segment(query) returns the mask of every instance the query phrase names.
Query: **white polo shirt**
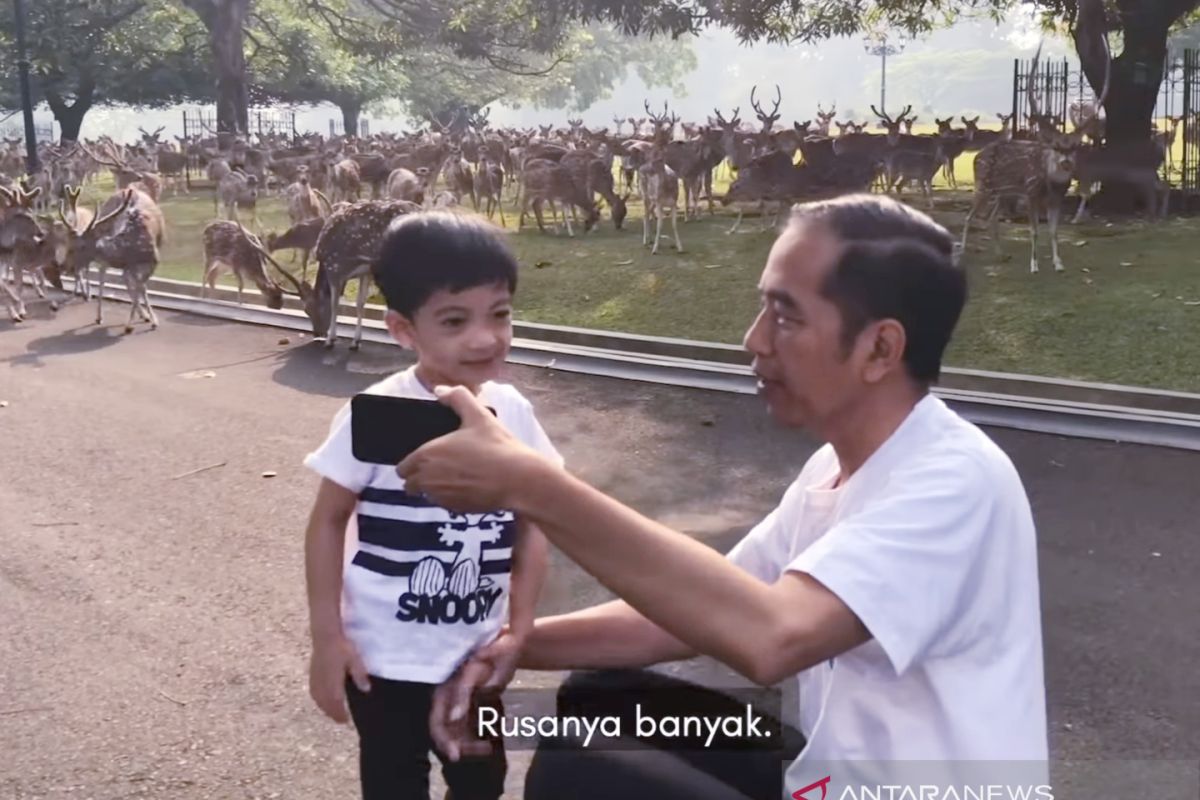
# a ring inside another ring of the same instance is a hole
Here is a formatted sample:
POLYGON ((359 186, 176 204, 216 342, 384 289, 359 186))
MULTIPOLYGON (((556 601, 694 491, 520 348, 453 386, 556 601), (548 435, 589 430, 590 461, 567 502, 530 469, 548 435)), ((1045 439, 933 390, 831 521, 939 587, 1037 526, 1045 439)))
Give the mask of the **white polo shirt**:
MULTIPOLYGON (((469 652, 495 637, 506 618, 517 524, 512 511, 499 509, 487 514, 456 514, 404 490, 405 483, 392 466, 359 462, 352 454, 351 404, 347 402, 336 414, 325 442, 304 459, 305 466, 357 494, 357 540, 347 542, 347 559, 343 571, 342 614, 344 631, 359 653, 369 674, 387 679, 431 683, 442 683, 469 652)), ((520 441, 561 465, 563 461, 536 419, 531 403, 513 386, 489 381, 480 388, 479 400, 495 409, 498 420, 520 441)), ((418 381, 413 367, 388 377, 363 391, 369 393, 432 400, 437 398, 418 381)))
MULTIPOLYGON (((811 574, 850 607, 873 636, 868 642, 799 674, 800 725, 809 743, 788 770, 785 797, 830 775, 829 791, 838 798, 840 785, 885 783, 914 762, 939 762, 944 774, 965 782, 973 779, 961 762, 1025 761, 1026 767, 1000 772, 1023 780, 1044 780, 1048 749, 1036 540, 1031 510, 1022 482, 1007 455, 975 426, 960 417, 933 395, 925 396, 893 434, 844 485, 832 489, 841 468, 831 445, 823 446, 809 460, 776 509, 731 550, 727 558, 764 581, 774 584, 786 570, 811 574)), ((822 796, 818 788, 804 795, 811 800, 822 796)))

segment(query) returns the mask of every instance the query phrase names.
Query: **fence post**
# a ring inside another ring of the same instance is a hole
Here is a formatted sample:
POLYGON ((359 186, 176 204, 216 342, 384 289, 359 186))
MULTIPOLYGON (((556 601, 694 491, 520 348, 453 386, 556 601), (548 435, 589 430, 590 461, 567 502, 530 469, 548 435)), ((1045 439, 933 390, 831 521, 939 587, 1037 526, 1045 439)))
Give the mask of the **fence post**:
POLYGON ((1019 102, 1019 90, 1018 83, 1020 79, 1020 58, 1014 58, 1013 67, 1013 83, 1012 110, 1013 116, 1012 123, 1012 128, 1014 135, 1020 128, 1020 121, 1018 104, 1019 102))

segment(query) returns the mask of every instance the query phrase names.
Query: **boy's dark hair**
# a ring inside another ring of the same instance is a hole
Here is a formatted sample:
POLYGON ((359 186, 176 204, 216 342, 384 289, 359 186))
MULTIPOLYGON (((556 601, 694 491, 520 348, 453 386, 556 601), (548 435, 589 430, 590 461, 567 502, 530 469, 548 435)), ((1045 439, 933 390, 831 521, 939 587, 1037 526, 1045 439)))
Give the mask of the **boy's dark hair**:
POLYGON ((478 286, 503 284, 512 292, 516 290, 518 264, 501 231, 482 218, 445 211, 431 211, 407 214, 394 219, 384 234, 378 258, 372 265, 372 277, 383 294, 387 307, 410 319, 438 289, 457 292, 478 286))
POLYGON ((923 213, 890 198, 860 194, 795 206, 790 224, 815 222, 822 225, 844 243, 837 262, 830 270, 821 289, 822 295, 837 306, 842 316, 841 343, 847 352, 858 334, 872 321, 895 318, 905 329, 906 343, 903 359, 910 377, 926 389, 939 378, 942 357, 967 300, 966 273, 953 264, 953 238, 947 230, 923 213))

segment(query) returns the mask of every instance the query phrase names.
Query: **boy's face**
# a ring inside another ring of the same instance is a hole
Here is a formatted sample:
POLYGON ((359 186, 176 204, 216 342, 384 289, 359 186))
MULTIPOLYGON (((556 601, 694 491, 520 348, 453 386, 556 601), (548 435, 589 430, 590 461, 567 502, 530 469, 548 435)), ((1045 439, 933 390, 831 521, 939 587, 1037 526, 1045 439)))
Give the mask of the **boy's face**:
POLYGON ((429 388, 439 384, 467 386, 476 392, 480 385, 499 376, 510 348, 512 337, 512 295, 504 284, 475 286, 456 293, 443 289, 436 291, 415 313, 411 321, 393 310, 387 313, 388 328, 399 343, 415 350, 418 356, 418 375, 429 388))

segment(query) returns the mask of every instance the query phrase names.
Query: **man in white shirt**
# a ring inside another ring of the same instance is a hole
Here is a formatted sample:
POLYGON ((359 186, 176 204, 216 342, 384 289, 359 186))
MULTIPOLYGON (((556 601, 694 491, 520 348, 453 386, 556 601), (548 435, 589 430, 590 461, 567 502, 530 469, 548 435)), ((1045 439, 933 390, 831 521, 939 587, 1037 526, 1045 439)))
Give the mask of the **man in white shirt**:
MULTIPOLYGON (((726 556, 638 514, 549 463, 508 435, 464 392, 443 394, 465 419, 462 430, 425 446, 398 467, 409 484, 451 508, 507 507, 533 518, 553 543, 622 599, 601 606, 538 620, 519 664, 530 669, 639 667, 705 653, 765 687, 795 675, 800 687, 800 723, 807 745, 787 770, 783 796, 817 800, 841 785, 866 787, 917 779, 978 791, 981 783, 1043 784, 1048 756, 1035 530, 1025 490, 1010 460, 990 439, 928 392, 966 300, 966 276, 952 264, 952 236, 924 214, 886 198, 861 195, 799 206, 772 249, 759 284, 763 306, 744 338, 769 412, 780 425, 803 428, 827 444, 811 457, 781 503, 726 556), (982 777, 964 764, 1024 764, 982 777), (901 767, 917 762, 942 765, 934 780, 901 767)), ((486 648, 440 693, 432 725, 451 749, 473 746, 462 739, 460 703, 487 670, 486 648)), ((644 791, 621 784, 617 769, 561 781, 560 796, 583 797, 597 783, 613 797, 670 797, 669 767, 644 791)), ((745 797, 736 787, 713 784, 711 797, 745 797)))

